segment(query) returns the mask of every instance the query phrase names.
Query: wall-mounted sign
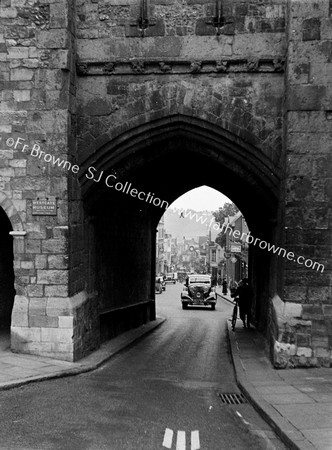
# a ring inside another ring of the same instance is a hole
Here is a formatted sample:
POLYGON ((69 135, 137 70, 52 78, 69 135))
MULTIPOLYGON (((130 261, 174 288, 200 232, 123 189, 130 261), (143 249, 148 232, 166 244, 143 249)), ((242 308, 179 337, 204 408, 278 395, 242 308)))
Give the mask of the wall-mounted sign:
POLYGON ((236 253, 241 253, 241 244, 231 244, 231 252, 236 253))
POLYGON ((35 215, 56 215, 57 213, 57 204, 56 200, 52 200, 42 199, 40 200, 32 200, 32 214, 35 215))
POLYGON ((233 257, 230 258, 232 259, 230 259, 232 263, 236 263, 237 261, 237 257, 236 259, 233 255, 233 257))

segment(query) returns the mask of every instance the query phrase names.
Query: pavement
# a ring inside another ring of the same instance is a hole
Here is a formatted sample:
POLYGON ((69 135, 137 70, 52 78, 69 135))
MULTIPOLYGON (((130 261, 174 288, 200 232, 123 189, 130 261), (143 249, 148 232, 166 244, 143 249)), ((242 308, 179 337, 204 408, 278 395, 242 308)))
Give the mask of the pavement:
MULTIPOLYGON (((332 369, 298 369, 280 370, 274 369, 267 354, 264 337, 254 328, 248 329, 242 328, 242 324, 239 320, 233 333, 228 320, 228 329, 231 351, 238 385, 249 401, 270 425, 289 449, 307 449, 332 450, 332 369)), ((161 325, 165 319, 157 317, 157 320, 127 332, 102 345, 101 348, 79 361, 74 363, 36 356, 12 353, 10 349, 9 334, 0 334, 0 390, 13 388, 29 383, 67 376, 71 376, 93 370, 161 325)), ((222 294, 218 287, 219 301, 233 302, 231 298, 222 294)))
MULTIPOLYGON (((270 425, 288 448, 306 450, 312 449, 325 450, 332 450, 332 369, 325 368, 291 369, 284 370, 273 368, 266 350, 266 342, 263 335, 253 328, 247 329, 243 328, 242 321, 238 319, 234 333, 231 328, 231 322, 228 320, 228 331, 233 362, 238 386, 250 402, 260 414, 270 425)), ((219 295, 224 301, 233 302, 229 295, 222 295, 218 288, 219 295)))
POLYGON ((161 325, 166 319, 158 317, 156 320, 124 333, 109 341, 101 345, 99 349, 77 362, 70 362, 58 360, 50 358, 11 352, 10 345, 10 338, 9 333, 0 333, 0 390, 11 389, 25 384, 47 380, 62 377, 75 375, 94 370, 121 351, 129 347, 161 325))

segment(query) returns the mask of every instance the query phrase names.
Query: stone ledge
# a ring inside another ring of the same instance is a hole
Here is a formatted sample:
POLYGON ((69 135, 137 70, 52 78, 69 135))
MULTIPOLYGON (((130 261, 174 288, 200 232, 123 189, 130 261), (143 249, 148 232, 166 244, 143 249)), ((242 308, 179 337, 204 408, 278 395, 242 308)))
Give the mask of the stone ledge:
POLYGON ((196 74, 217 73, 221 74, 225 73, 254 72, 269 73, 273 72, 284 73, 285 60, 281 57, 277 58, 224 58, 221 60, 197 60, 167 58, 153 59, 149 58, 141 59, 141 58, 129 61, 128 59, 117 59, 106 61, 80 61, 77 65, 77 74, 81 76, 96 75, 110 76, 123 75, 158 74, 161 75, 183 74, 187 73, 196 74))

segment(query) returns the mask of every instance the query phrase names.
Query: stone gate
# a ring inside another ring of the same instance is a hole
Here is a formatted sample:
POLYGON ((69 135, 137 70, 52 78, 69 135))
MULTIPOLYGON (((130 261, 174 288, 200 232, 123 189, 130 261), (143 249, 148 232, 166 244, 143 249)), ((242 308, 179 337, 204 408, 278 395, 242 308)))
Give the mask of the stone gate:
POLYGON ((155 229, 166 206, 188 190, 206 183, 230 197, 244 213, 253 237, 286 249, 280 256, 257 245, 250 248, 250 275, 255 291, 255 325, 268 336, 275 367, 330 366, 332 341, 331 256, 332 31, 332 2, 328 0, 93 0, 3 0, 0 12, 0 82, 2 97, 0 116, 0 233, 5 246, 0 249, 0 280, 8 280, 0 311, 2 325, 11 327, 12 350, 75 361, 98 347, 105 340, 155 318, 154 287, 155 229))

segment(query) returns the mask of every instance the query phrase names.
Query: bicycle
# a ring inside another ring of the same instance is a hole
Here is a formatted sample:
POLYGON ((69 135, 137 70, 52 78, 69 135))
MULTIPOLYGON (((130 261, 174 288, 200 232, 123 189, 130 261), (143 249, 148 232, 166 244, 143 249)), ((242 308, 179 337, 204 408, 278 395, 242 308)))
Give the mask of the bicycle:
POLYGON ((235 304, 233 310, 231 321, 232 331, 235 331, 235 327, 237 319, 238 309, 238 300, 239 299, 235 298, 235 304))

